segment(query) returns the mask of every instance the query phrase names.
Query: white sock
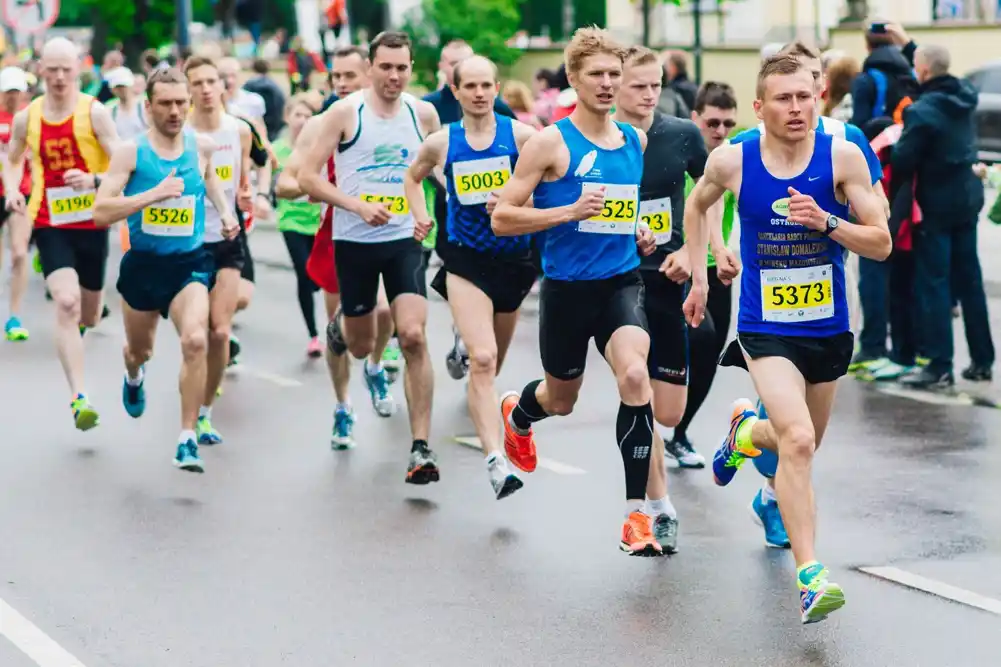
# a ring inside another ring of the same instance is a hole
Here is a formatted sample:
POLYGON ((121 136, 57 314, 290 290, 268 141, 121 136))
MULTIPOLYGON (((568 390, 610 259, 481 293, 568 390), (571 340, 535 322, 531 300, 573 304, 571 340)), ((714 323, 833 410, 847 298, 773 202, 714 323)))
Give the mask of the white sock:
POLYGON ((139 367, 137 375, 135 378, 130 377, 126 369, 125 377, 127 384, 132 387, 138 387, 142 384, 144 377, 144 370, 142 366, 139 367))
POLYGON ((379 363, 373 364, 368 360, 366 360, 365 365, 365 369, 368 375, 373 376, 377 375, 382 372, 383 368, 381 361, 379 363))
POLYGON ((351 411, 351 406, 350 401, 347 401, 343 403, 338 402, 335 407, 335 410, 343 410, 349 412, 351 411))
POLYGON ((769 484, 770 480, 766 480, 762 487, 761 492, 761 499, 763 503, 772 503, 777 502, 775 494, 774 488, 769 484))
POLYGON ((647 501, 647 512, 650 516, 655 517, 664 514, 672 518, 677 518, 677 511, 667 495, 665 497, 659 500, 653 500, 651 499, 647 501))
POLYGON ((645 500, 627 500, 626 505, 626 511, 625 513, 627 517, 634 512, 644 513, 645 505, 645 500))
POLYGON ((497 451, 489 453, 485 458, 486 465, 492 464, 495 460, 499 458, 500 454, 497 451))
POLYGON ((179 444, 184 444, 189 441, 193 441, 197 442, 195 432, 192 430, 182 430, 179 437, 179 444))
POLYGON ((199 409, 199 418, 211 419, 212 406, 201 406, 199 409))

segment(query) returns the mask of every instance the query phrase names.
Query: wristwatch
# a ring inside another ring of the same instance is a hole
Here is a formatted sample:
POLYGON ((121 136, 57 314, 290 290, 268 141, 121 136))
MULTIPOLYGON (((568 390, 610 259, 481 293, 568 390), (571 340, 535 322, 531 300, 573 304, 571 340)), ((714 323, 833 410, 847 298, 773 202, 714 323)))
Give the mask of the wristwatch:
POLYGON ((826 224, 826 228, 824 232, 825 236, 829 236, 836 230, 837 230, 840 222, 839 218, 834 215, 829 215, 826 224))

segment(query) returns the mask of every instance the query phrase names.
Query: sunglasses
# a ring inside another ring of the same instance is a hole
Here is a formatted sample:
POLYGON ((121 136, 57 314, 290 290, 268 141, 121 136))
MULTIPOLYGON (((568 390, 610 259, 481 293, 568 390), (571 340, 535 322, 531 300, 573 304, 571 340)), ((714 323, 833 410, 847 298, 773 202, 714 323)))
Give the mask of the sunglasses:
POLYGON ((734 128, 736 125, 736 121, 728 119, 729 120, 722 121, 718 119, 710 119, 705 122, 707 127, 711 129, 717 129, 721 125, 729 130, 734 128))

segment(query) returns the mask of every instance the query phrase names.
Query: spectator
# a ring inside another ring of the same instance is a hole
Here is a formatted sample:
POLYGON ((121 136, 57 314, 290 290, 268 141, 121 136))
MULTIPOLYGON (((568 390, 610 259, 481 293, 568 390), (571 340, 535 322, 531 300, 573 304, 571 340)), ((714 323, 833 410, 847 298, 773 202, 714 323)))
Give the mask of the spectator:
POLYGON ((570 115, 576 107, 577 99, 576 91, 570 85, 568 79, 565 64, 561 64, 556 73, 554 82, 559 90, 551 122, 555 122, 570 115))
POLYGON ((326 72, 327 70, 322 58, 319 54, 307 50, 301 37, 293 38, 288 56, 288 70, 290 79, 292 83, 292 93, 308 90, 311 77, 314 71, 326 72))
POLYGON ((860 70, 859 62, 850 56, 844 56, 825 67, 827 86, 824 97, 823 115, 846 123, 851 121, 852 113, 852 97, 850 91, 853 82, 860 70))
POLYGON ((149 48, 145 50, 142 54, 140 59, 141 63, 140 63, 143 73, 148 77, 150 73, 158 68, 162 60, 156 49, 149 48))
POLYGON ((99 102, 106 103, 115 97, 113 94, 107 80, 108 73, 117 69, 124 65, 124 56, 119 50, 111 50, 105 54, 100 72, 101 76, 101 82, 95 96, 99 102))
MULTIPOLYGON (((461 40, 453 40, 445 45, 441 52, 439 63, 439 72, 446 84, 440 89, 427 95, 423 98, 432 104, 438 112, 442 125, 457 121, 461 118, 462 114, 461 108, 451 89, 454 67, 459 61, 473 55, 473 50, 467 43, 461 40)), ((497 96, 494 106, 495 112, 514 118, 514 112, 497 96)))
POLYGON ((234 58, 224 58, 218 61, 218 69, 225 88, 225 98, 228 112, 254 120, 263 120, 267 108, 264 99, 258 94, 244 89, 238 86, 238 79, 240 71, 240 63, 234 58))
POLYGON ((995 356, 977 247, 977 222, 985 201, 983 181, 973 172, 977 157, 974 113, 978 99, 977 92, 970 83, 958 79, 949 73, 950 59, 948 51, 939 46, 923 46, 916 51, 915 68, 920 87, 919 97, 904 113, 903 133, 892 154, 892 168, 902 177, 914 175, 917 201, 922 210, 922 222, 914 228, 915 287, 920 315, 922 348, 930 359, 928 366, 901 378, 903 384, 914 388, 947 387, 953 385, 953 339, 951 311, 954 298, 960 302, 972 364, 961 373, 966 380, 990 380, 995 356))
POLYGON ((897 24, 876 21, 870 24, 865 33, 865 40, 869 54, 863 62, 862 71, 852 84, 851 91, 853 109, 851 123, 862 129, 869 141, 888 125, 900 121, 899 113, 916 96, 917 84, 912 71, 913 60, 916 44, 909 39, 902 27, 897 24), (881 119, 885 120, 880 124, 873 124, 881 119))
POLYGON ((106 80, 114 96, 107 104, 120 138, 126 140, 134 139, 148 128, 143 109, 142 99, 135 91, 135 78, 132 72, 126 67, 120 67, 106 74, 106 80))
POLYGON ((532 94, 528 86, 519 80, 509 80, 504 84, 501 96, 503 100, 512 110, 519 121, 538 129, 543 129, 540 119, 531 112, 532 102, 532 94))
POLYGON ((253 64, 254 76, 244 83, 244 89, 258 95, 264 100, 265 110, 263 117, 269 140, 274 141, 277 137, 284 124, 283 120, 285 104, 285 96, 279 86, 269 75, 269 63, 262 59, 256 59, 253 64))
POLYGON ((666 54, 664 65, 666 87, 674 90, 681 98, 686 108, 684 117, 688 117, 688 111, 694 108, 698 90, 698 86, 688 78, 688 69, 687 55, 681 51, 671 51, 666 54))
POLYGON ((551 124, 553 114, 560 89, 557 84, 556 73, 548 69, 539 69, 533 80, 533 92, 535 96, 535 102, 532 110, 535 116, 545 125, 551 124))

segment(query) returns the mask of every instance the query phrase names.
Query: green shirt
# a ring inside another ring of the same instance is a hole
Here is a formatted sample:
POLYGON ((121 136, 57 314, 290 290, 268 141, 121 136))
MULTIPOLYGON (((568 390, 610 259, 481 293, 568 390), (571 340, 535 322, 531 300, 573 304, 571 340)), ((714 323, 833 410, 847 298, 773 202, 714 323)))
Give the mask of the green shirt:
MULTIPOLYGON (((722 230, 724 243, 728 245, 732 231, 736 207, 736 200, 732 192, 726 190, 723 198, 724 208, 722 219, 722 230)), ((687 197, 695 186, 694 180, 686 173, 685 178, 685 197, 687 197)), ((708 252, 708 267, 715 267, 715 259, 712 253, 708 252)))
MULTIPOLYGON (((320 216, 321 208, 320 204, 310 202, 307 197, 302 197, 296 200, 279 199, 277 209, 277 224, 279 231, 295 232, 311 236, 316 234, 320 226, 320 216)), ((294 148, 285 137, 281 137, 273 144, 274 150, 279 163, 279 170, 283 168, 294 148)))

